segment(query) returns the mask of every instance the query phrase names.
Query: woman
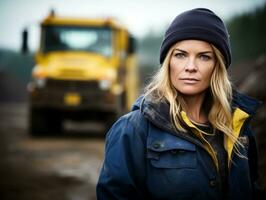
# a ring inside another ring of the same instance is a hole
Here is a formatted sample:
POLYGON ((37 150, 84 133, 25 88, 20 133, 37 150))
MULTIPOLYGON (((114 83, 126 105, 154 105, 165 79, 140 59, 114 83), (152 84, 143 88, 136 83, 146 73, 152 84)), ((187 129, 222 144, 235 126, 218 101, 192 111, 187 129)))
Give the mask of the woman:
POLYGON ((193 199, 253 199, 256 191, 257 171, 257 157, 255 139, 250 129, 249 122, 259 104, 256 100, 232 90, 226 69, 231 65, 231 55, 229 39, 226 27, 220 18, 210 10, 203 8, 199 8, 184 12, 176 17, 167 30, 161 46, 160 55, 161 67, 146 90, 145 94, 139 98, 130 113, 120 118, 113 126, 107 136, 105 158, 97 186, 97 195, 98 199, 193 199))

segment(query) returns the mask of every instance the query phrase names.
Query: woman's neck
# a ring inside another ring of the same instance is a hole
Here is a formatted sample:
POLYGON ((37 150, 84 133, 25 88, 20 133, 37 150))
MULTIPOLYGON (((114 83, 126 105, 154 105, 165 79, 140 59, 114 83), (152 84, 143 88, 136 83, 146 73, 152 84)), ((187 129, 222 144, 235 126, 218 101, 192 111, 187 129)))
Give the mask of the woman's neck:
POLYGON ((203 93, 201 94, 192 96, 190 95, 184 96, 184 98, 186 105, 186 112, 189 118, 193 121, 199 123, 206 123, 207 121, 207 116, 202 107, 205 95, 205 93, 203 93))

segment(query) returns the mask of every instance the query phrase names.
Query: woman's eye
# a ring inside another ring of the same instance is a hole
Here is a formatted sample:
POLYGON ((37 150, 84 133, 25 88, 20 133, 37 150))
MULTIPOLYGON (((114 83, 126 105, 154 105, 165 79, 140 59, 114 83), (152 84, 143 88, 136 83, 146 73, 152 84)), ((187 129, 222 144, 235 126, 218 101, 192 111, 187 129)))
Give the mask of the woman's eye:
POLYGON ((204 61, 207 61, 211 59, 211 57, 207 55, 202 54, 204 55, 200 55, 200 59, 204 61))
POLYGON ((176 53, 173 55, 177 58, 185 58, 185 54, 183 53, 176 53))

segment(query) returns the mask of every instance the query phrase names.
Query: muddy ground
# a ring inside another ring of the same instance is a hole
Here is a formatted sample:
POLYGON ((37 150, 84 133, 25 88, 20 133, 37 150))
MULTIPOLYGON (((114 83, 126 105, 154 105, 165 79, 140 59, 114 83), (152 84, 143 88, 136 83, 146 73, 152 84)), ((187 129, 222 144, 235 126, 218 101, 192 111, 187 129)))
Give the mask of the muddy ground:
POLYGON ((102 136, 102 128, 100 124, 93 124, 94 129, 88 128, 87 124, 76 124, 68 121, 65 125, 65 131, 62 136, 50 137, 33 138, 28 135, 27 128, 27 104, 23 103, 5 103, 0 105, 0 165, 0 199, 3 200, 67 200, 92 200, 96 199, 95 188, 103 156, 104 146, 104 139, 102 136))

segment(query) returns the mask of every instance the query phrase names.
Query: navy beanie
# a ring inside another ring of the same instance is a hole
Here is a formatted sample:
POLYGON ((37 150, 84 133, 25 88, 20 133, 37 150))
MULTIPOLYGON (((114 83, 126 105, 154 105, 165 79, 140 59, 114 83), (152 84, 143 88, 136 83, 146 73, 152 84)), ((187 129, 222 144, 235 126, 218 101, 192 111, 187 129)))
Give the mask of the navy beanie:
POLYGON ((214 13, 210 10, 205 8, 197 8, 184 12, 177 16, 166 31, 161 47, 160 52, 160 64, 162 64, 166 56, 169 49, 177 42, 182 40, 191 39, 202 40, 210 43, 220 50, 224 57, 227 69, 231 63, 231 51, 229 37, 228 32, 222 20, 214 13))

